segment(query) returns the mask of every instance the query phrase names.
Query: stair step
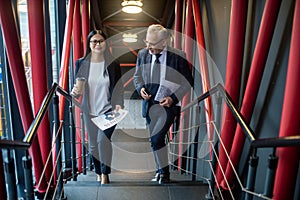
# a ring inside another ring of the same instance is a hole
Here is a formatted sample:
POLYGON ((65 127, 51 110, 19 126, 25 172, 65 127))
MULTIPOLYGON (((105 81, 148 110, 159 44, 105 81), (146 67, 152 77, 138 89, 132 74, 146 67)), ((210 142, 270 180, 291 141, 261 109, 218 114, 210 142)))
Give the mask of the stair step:
POLYGON ((110 176, 111 184, 103 185, 96 181, 96 176, 94 172, 88 172, 87 175, 79 175, 77 181, 68 181, 64 187, 65 195, 67 199, 78 200, 89 200, 95 199, 104 200, 108 199, 113 200, 121 200, 125 199, 132 200, 141 200, 139 199, 148 200, 161 200, 170 199, 174 200, 181 199, 191 199, 189 200, 198 199, 204 199, 208 189, 208 186, 199 181, 195 182, 191 181, 190 175, 180 174, 176 172, 171 172, 171 183, 160 185, 158 183, 149 181, 155 172, 137 173, 131 173, 113 170, 110 176))

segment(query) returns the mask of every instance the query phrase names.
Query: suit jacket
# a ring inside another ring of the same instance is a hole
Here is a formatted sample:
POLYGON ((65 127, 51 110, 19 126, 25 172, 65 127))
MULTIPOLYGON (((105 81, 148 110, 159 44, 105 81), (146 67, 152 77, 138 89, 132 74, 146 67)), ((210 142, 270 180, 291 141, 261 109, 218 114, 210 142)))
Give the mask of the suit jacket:
MULTIPOLYGON (((105 68, 106 68, 104 73, 109 76, 110 83, 109 88, 110 97, 109 100, 111 103, 113 110, 115 106, 116 105, 120 105, 124 108, 123 89, 123 85, 121 79, 121 71, 119 63, 117 60, 114 60, 110 63, 106 61, 105 62, 105 68)), ((88 80, 90 68, 90 61, 89 57, 85 58, 81 58, 76 61, 76 67, 75 71, 76 77, 83 77, 87 80, 88 80)), ((90 107, 88 98, 89 96, 89 87, 86 81, 85 88, 82 101, 82 110, 87 114, 91 113, 90 112, 90 107)))
MULTIPOLYGON (((173 101, 173 106, 175 106, 184 96, 187 92, 193 85, 193 78, 189 69, 189 65, 184 52, 180 50, 171 47, 167 47, 166 67, 165 80, 181 85, 178 89, 170 95, 173 101)), ((140 91, 144 86, 148 91, 151 84, 151 62, 152 56, 147 49, 143 49, 139 51, 136 64, 136 68, 134 76, 134 84, 137 91, 140 96, 140 91)), ((142 102, 142 116, 146 117, 151 102, 143 99, 142 102)), ((155 94, 152 94, 152 98, 154 98, 155 94)))

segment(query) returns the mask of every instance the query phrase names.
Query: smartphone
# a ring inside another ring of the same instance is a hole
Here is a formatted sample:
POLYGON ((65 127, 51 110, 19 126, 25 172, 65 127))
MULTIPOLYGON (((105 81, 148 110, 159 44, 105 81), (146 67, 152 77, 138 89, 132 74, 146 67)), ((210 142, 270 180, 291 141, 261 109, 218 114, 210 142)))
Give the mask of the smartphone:
POLYGON ((152 94, 145 88, 144 87, 144 91, 148 96, 152 94))

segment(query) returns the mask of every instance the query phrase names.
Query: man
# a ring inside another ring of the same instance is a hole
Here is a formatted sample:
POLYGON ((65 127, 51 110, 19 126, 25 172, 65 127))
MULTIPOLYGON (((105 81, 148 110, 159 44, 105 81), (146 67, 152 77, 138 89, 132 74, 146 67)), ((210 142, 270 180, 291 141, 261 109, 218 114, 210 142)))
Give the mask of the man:
POLYGON ((146 118, 146 124, 150 137, 150 141, 156 164, 156 174, 152 181, 157 181, 161 184, 170 182, 170 176, 168 158, 168 149, 166 145, 166 135, 176 116, 180 114, 180 101, 193 84, 193 80, 184 52, 168 46, 169 38, 169 31, 159 24, 155 24, 148 27, 145 43, 147 47, 139 51, 136 64, 136 70, 134 76, 134 84, 137 91, 142 98, 142 116, 146 118))

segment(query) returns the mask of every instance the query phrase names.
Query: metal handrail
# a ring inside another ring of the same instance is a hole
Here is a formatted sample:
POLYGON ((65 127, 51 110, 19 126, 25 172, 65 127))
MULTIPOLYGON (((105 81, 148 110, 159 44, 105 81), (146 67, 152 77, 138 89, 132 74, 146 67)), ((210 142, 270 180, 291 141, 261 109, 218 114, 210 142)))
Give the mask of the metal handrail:
POLYGON ((213 87, 208 91, 204 93, 191 102, 183 108, 182 108, 181 112, 182 112, 197 104, 207 98, 213 94, 217 92, 219 92, 221 97, 225 101, 231 112, 239 124, 250 141, 253 148, 281 147, 294 146, 299 146, 300 144, 300 135, 294 136, 281 137, 273 138, 265 138, 259 139, 255 138, 255 137, 252 130, 246 122, 243 116, 237 108, 234 103, 230 96, 226 91, 223 86, 219 83, 213 87))
POLYGON ((62 88, 56 83, 53 83, 52 87, 51 88, 46 95, 38 112, 36 116, 30 126, 23 140, 24 141, 16 140, 8 140, 6 139, 0 140, 0 148, 4 148, 15 149, 15 148, 26 149, 30 148, 31 145, 35 137, 36 137, 37 131, 41 122, 44 117, 47 110, 51 102, 51 100, 55 94, 55 92, 59 92, 62 95, 69 101, 74 103, 74 105, 78 106, 80 109, 81 107, 80 103, 76 100, 62 88))

